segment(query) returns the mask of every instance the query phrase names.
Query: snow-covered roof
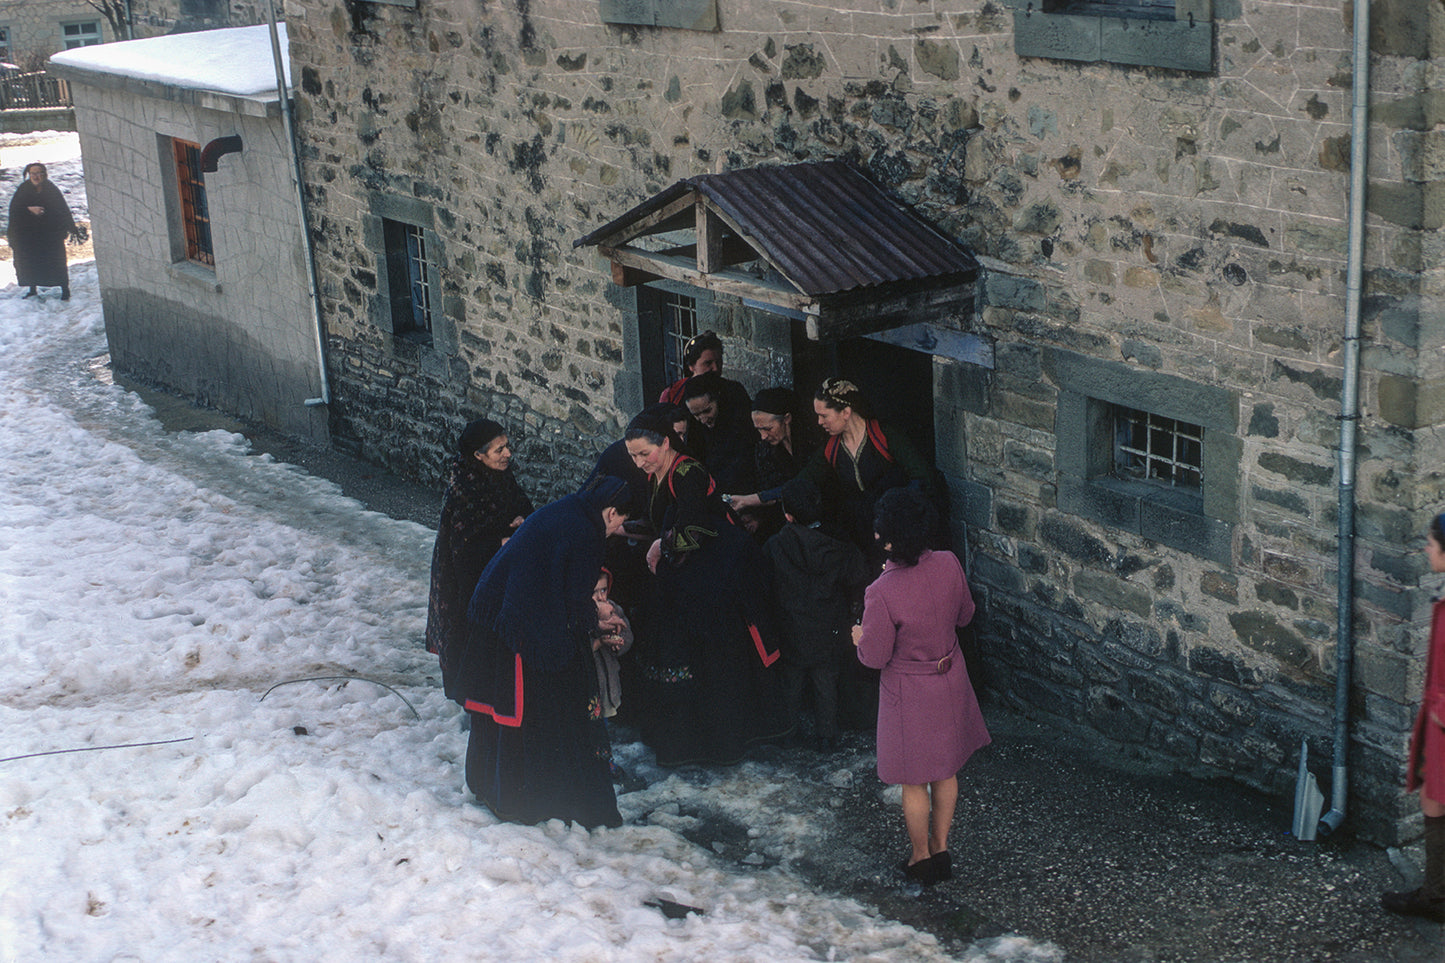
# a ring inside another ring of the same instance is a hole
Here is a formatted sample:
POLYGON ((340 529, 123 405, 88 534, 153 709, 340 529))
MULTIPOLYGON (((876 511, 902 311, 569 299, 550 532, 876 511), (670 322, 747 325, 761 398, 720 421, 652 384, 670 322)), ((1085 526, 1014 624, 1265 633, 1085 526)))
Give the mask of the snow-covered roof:
MULTIPOLYGON (((50 63, 85 71, 160 83, 188 89, 210 91, 244 97, 269 96, 274 100, 276 92, 275 68, 268 27, 264 25, 218 29, 88 46, 55 54, 50 63)), ((282 60, 288 88, 291 82, 286 25, 277 24, 282 60)))

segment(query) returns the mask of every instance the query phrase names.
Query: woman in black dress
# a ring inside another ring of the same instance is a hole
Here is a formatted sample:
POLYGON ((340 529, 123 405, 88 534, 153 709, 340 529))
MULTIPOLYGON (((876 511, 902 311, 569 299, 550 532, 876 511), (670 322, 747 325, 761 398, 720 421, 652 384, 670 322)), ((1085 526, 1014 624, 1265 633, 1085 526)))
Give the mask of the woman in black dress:
POLYGON ((655 576, 647 605, 636 629, 637 639, 633 652, 640 671, 643 740, 655 751, 659 765, 731 764, 741 760, 750 744, 785 735, 790 727, 776 662, 779 654, 770 616, 769 591, 760 549, 725 508, 705 467, 678 451, 678 441, 666 421, 639 416, 629 426, 624 439, 634 462, 649 475, 649 517, 660 535, 648 549, 647 562, 655 576))
POLYGON ((48 179, 45 165, 37 162, 25 166, 25 177, 10 201, 7 237, 13 253, 17 283, 29 289, 24 297, 34 297, 41 286, 61 288, 61 300, 68 300, 70 296, 65 240, 76 228, 72 213, 58 188, 48 179))
POLYGON ((456 658, 455 698, 471 715, 465 777, 470 790, 502 820, 529 824, 554 817, 590 827, 621 825, 610 773, 611 756, 591 647, 599 611, 592 595, 602 567, 605 540, 622 529, 630 499, 627 484, 605 475, 580 492, 547 505, 532 514, 497 553, 482 574, 467 613, 470 630, 456 658))
POLYGON ((433 555, 426 632, 427 650, 439 656, 448 696, 452 696, 453 654, 467 632, 465 614, 479 576, 499 549, 533 511, 533 505, 516 480, 510 466, 512 455, 506 431, 495 421, 481 419, 468 424, 461 434, 444 502, 433 555))

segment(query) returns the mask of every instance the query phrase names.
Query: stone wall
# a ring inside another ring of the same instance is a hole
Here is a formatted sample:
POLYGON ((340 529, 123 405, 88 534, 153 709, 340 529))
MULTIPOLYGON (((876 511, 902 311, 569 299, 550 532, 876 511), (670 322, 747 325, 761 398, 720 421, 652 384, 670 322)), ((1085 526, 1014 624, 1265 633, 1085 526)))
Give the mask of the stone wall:
POLYGON ((0 0, 0 27, 7 28, 10 52, 6 59, 28 69, 32 67, 32 61, 41 61, 52 54, 65 49, 64 25, 85 22, 99 24, 101 36, 106 41, 117 39, 110 25, 96 9, 84 0, 0 0))
MULTIPOLYGON (((516 426, 519 468, 532 491, 554 495, 581 476, 637 399, 624 362, 635 293, 610 285, 606 265, 570 242, 683 176, 768 163, 847 157, 986 259, 978 313, 963 326, 995 342, 994 369, 934 361, 935 433, 982 606, 979 633, 988 684, 1012 702, 1112 741, 1122 755, 1235 778, 1287 795, 1301 736, 1328 758, 1334 667, 1337 497, 1334 470, 1342 380, 1351 58, 1348 5, 1337 1, 1203 5, 1214 32, 1214 71, 1202 73, 1021 57, 1013 49, 1014 10, 988 0, 861 0, 722 4, 719 32, 602 25, 596 4, 553 0, 429 0, 419 8, 298 0, 289 15, 305 160, 336 379, 333 431, 339 442, 402 471, 436 479, 458 426, 483 412, 516 426), (1146 406, 1136 399, 1208 399, 1203 503, 1185 507, 1096 485, 1090 443, 1100 403, 1146 406), (395 195, 431 204, 446 248, 443 350, 412 351, 385 328, 363 222, 376 198, 395 195)), ((1442 315, 1441 57, 1442 7, 1400 1, 1376 4, 1358 485, 1352 817, 1380 839, 1410 832, 1412 803, 1399 792, 1404 735, 1417 693, 1428 596, 1420 532, 1440 502, 1442 315)), ((729 333, 731 360, 758 346, 747 323, 729 333)))
POLYGON ((324 409, 305 405, 321 393, 315 331, 309 304, 296 199, 282 125, 275 105, 215 95, 199 106, 190 92, 69 71, 76 108, 106 329, 113 364, 128 375, 176 390, 208 404, 323 445, 329 440, 324 409), (175 176, 170 137, 201 145, 231 134, 241 136, 243 150, 220 157, 217 171, 204 175, 211 220, 215 268, 187 261, 174 218, 175 176))

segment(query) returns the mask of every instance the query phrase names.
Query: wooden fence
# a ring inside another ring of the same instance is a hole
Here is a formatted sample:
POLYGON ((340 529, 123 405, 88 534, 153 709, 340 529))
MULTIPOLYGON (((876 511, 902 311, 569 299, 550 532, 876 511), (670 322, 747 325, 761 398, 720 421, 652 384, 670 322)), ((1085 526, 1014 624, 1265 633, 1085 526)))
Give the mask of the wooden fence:
POLYGON ((49 76, 44 72, 34 72, 0 77, 0 110, 33 109, 51 107, 68 107, 72 105, 68 82, 62 79, 49 76))

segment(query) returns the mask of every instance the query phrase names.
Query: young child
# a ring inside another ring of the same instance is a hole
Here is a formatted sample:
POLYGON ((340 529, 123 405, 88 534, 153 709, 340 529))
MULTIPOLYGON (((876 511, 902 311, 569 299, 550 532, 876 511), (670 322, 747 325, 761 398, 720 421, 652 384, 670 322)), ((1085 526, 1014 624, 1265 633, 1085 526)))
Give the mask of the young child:
POLYGON ((785 685, 791 719, 800 721, 804 686, 811 688, 817 743, 820 750, 831 751, 837 748, 839 671, 843 657, 853 657, 849 636, 857 600, 869 577, 862 554, 855 546, 819 531, 821 507, 820 492, 812 482, 798 478, 783 484, 780 499, 787 524, 763 545, 771 564, 779 615, 780 638, 785 685))
POLYGON ((610 571, 603 567, 596 583, 592 597, 597 606, 598 624, 593 634, 592 649, 597 675, 602 715, 604 719, 615 716, 621 701, 621 690, 619 678, 619 657, 630 649, 634 639, 633 633, 622 607, 608 598, 612 579, 610 571))

